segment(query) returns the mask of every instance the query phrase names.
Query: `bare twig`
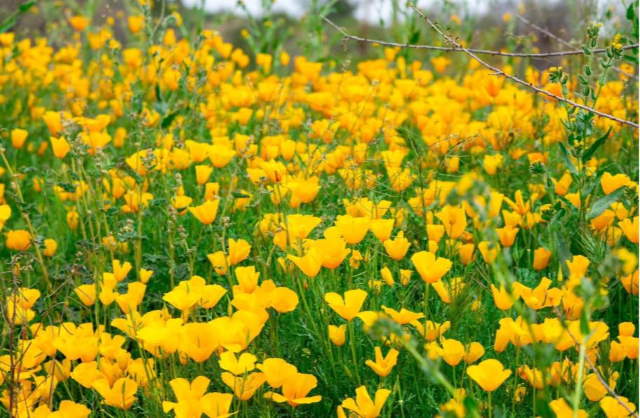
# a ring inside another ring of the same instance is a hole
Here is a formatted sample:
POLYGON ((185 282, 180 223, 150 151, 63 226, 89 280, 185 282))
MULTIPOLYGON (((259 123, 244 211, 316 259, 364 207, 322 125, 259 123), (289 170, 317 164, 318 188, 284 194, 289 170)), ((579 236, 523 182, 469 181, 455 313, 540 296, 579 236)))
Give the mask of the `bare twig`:
MULTIPOLYGON (((408 48, 430 50, 449 52, 470 52, 474 54, 510 57, 533 58, 543 58, 578 55, 584 55, 584 50, 576 50, 538 53, 525 53, 509 52, 481 49, 466 49, 459 45, 455 45, 451 47, 430 45, 418 44, 402 43, 378 40, 362 37, 350 34, 326 17, 323 17, 324 21, 343 35, 345 39, 368 43, 394 47, 408 48)), ((590 53, 597 54, 604 53, 608 50, 605 48, 592 49, 590 53)), ((622 47, 622 50, 634 49, 638 48, 639 44, 632 44, 622 47)))
POLYGON ((570 48, 574 48, 574 46, 569 42, 563 39, 544 28, 537 25, 529 20, 523 16, 516 14, 515 16, 521 21, 526 24, 530 26, 537 31, 545 35, 563 45, 570 48))
MULTIPOLYGON (((541 33, 563 45, 569 48, 575 47, 569 42, 551 32, 547 29, 543 28, 532 22, 523 16, 516 14, 515 16, 522 22, 537 31, 541 33)), ((616 67, 612 67, 613 70, 627 77, 636 79, 637 78, 634 74, 630 74, 616 67)))
POLYGON ((411 5, 414 11, 432 28, 446 41, 452 45, 457 49, 461 50, 476 61, 486 68, 490 70, 495 74, 506 78, 513 82, 524 86, 538 93, 583 110, 608 119, 615 121, 619 123, 638 128, 639 126, 636 122, 625 120, 609 114, 601 112, 591 107, 576 102, 567 98, 559 96, 525 81, 513 75, 506 73, 497 67, 493 66, 477 56, 474 52, 464 47, 458 42, 450 36, 445 33, 419 9, 415 6, 411 5))

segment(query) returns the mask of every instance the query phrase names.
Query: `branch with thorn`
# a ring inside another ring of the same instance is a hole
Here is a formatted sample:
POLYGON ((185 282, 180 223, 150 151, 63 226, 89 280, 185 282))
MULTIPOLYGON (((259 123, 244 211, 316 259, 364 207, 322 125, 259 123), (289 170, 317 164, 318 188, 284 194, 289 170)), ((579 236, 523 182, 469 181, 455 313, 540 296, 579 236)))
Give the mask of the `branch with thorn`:
MULTIPOLYGON (((408 48, 439 51, 446 52, 469 52, 480 55, 487 55, 509 57, 532 58, 543 58, 582 55, 584 55, 584 50, 574 50, 551 52, 533 53, 505 52, 501 51, 481 49, 465 49, 458 45, 450 46, 452 47, 419 44, 401 43, 366 38, 350 34, 343 28, 339 26, 326 17, 322 17, 324 21, 340 33, 345 39, 359 42, 382 45, 392 47, 408 48)), ((606 53, 606 48, 591 49, 591 53, 596 54, 606 53)), ((635 49, 639 47, 639 44, 632 44, 621 47, 624 50, 635 49)))
POLYGON ((597 115, 637 129, 639 127, 638 123, 620 118, 597 110, 593 108, 564 97, 562 97, 538 87, 515 76, 507 73, 483 60, 475 53, 471 50, 463 46, 456 40, 442 31, 434 22, 419 9, 414 5, 409 6, 436 32, 448 43, 453 46, 454 49, 461 50, 484 67, 496 74, 516 83, 526 87, 538 93, 569 105, 597 115))
MULTIPOLYGON (((516 14, 515 16, 523 23, 529 26, 533 29, 554 40, 568 48, 572 48, 574 47, 571 43, 556 35, 550 31, 532 22, 523 16, 516 14)), ((637 79, 637 75, 627 73, 619 68, 613 67, 612 69, 617 72, 629 78, 637 79)))

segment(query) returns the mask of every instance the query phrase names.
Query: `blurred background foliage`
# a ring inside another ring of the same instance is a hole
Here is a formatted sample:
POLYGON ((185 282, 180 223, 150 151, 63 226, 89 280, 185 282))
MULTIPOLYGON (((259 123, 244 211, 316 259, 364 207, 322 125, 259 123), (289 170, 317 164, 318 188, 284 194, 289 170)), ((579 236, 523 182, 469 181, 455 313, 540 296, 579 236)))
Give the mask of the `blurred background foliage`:
MULTIPOLYGON (((261 0, 262 12, 258 15, 252 14, 243 2, 239 1, 227 10, 210 12, 211 6, 220 4, 220 0, 154 0, 152 10, 155 19, 163 19, 174 14, 184 22, 179 36, 195 35, 203 28, 217 30, 228 41, 253 53, 285 50, 292 55, 303 54, 312 59, 324 61, 334 59, 344 65, 351 59, 356 60, 381 54, 381 49, 366 43, 345 45, 340 42, 341 36, 323 22, 320 16, 327 16, 352 34, 384 40, 440 45, 441 41, 418 20, 404 0, 287 0, 286 4, 297 4, 296 10, 306 10, 302 16, 292 16, 282 11, 287 7, 274 8, 274 0, 261 0), (360 11, 359 15, 374 16, 384 10, 388 15, 366 20, 355 18, 356 8, 360 11)), ((577 0, 440 0, 426 4, 417 3, 470 46, 485 48, 529 52, 566 50, 568 46, 536 29, 533 25, 543 28, 577 48, 584 42, 584 27, 591 21, 602 22, 605 38, 630 26, 625 21, 626 5, 624 1, 577 0), (531 23, 526 23, 517 16, 521 16, 531 23)), ((78 14, 90 17, 95 28, 110 22, 116 37, 123 44, 127 44, 126 17, 138 13, 137 0, 35 0, 34 6, 17 20, 13 30, 21 36, 38 37, 46 35, 51 44, 61 43, 69 35, 67 17, 78 14)), ((27 0, 0 0, 0 16, 8 16, 27 0)), ((522 61, 522 65, 534 65, 540 69, 560 64, 557 59, 538 59, 532 62, 522 61)))

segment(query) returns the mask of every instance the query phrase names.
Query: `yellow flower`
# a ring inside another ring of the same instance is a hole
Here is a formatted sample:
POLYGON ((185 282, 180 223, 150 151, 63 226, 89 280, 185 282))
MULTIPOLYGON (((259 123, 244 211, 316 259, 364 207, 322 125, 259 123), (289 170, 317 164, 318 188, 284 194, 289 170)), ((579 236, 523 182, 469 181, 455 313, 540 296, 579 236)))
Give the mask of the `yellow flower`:
POLYGON ((31 245, 32 237, 28 230, 11 230, 6 233, 6 240, 5 244, 8 249, 16 251, 25 251, 29 249, 31 245))
MULTIPOLYGON (((575 418, 574 412, 572 408, 565 399, 561 398, 549 402, 549 406, 555 414, 557 418, 575 418)), ((577 418, 588 418, 588 414, 584 410, 580 409, 577 412, 577 418)))
POLYGON ((63 129, 62 120, 61 116, 59 112, 50 111, 46 111, 42 117, 46 124, 51 135, 56 137, 63 129))
POLYGON ((11 132, 11 138, 12 146, 17 149, 21 149, 24 144, 26 140, 29 133, 26 130, 22 129, 13 129, 11 132))
POLYGON ((79 32, 83 31, 90 24, 90 20, 86 17, 77 15, 78 16, 73 16, 69 18, 69 23, 72 27, 75 30, 79 32))
POLYGON ((312 278, 316 276, 319 272, 322 266, 323 258, 319 252, 317 248, 312 248, 302 257, 292 255, 288 255, 287 258, 293 262, 306 276, 312 278))
POLYGON ((491 290, 495 306, 501 310, 506 310, 510 309, 518 298, 518 293, 515 287, 512 290, 512 292, 508 292, 504 286, 501 286, 500 289, 496 288, 492 283, 491 286, 491 290))
POLYGON ((640 228, 639 221, 639 217, 635 216, 632 220, 628 218, 625 219, 618 224, 622 230, 626 238, 631 242, 638 245, 639 239, 639 234, 640 228))
MULTIPOLYGON (((585 378, 583 382, 583 388, 585 396, 592 402, 596 402, 600 401, 603 397, 609 393, 607 388, 602 384, 598 376, 594 373, 589 373, 585 378)), ((615 390, 617 384, 617 380, 619 376, 618 372, 614 372, 609 378, 607 383, 609 387, 613 390, 615 390)))
POLYGON ((144 20, 144 16, 129 16, 127 20, 129 30, 133 33, 137 33, 144 28, 145 21, 144 20))
POLYGON ((51 411, 48 405, 43 404, 34 410, 32 416, 35 418, 45 417, 58 418, 62 417, 77 418, 88 418, 92 411, 84 405, 68 400, 62 400, 57 411, 51 411))
POLYGON ((441 342, 442 349, 441 350, 441 356, 445 362, 451 366, 455 366, 459 364, 463 359, 465 355, 465 348, 463 344, 459 341, 454 339, 442 339, 441 342))
POLYGON ((464 232, 467 225, 465 210, 461 207, 456 207, 447 205, 437 214, 437 218, 441 221, 448 236, 453 239, 459 238, 464 232))
POLYGON ((202 185, 208 182, 210 176, 213 171, 213 167, 212 167, 208 165, 197 165, 195 166, 196 176, 196 180, 197 184, 202 185))
POLYGON ((349 244, 356 244, 362 241, 366 235, 369 229, 370 219, 363 217, 354 217, 350 215, 342 215, 337 218, 335 225, 345 241, 349 244))
POLYGON ((97 290, 95 284, 84 284, 86 285, 81 285, 75 288, 74 291, 82 303, 86 306, 91 306, 95 303, 97 290))
POLYGON ((329 338, 334 345, 339 346, 344 345, 346 338, 346 324, 337 326, 335 325, 328 325, 328 332, 329 338))
POLYGON ((229 254, 228 259, 228 265, 233 266, 247 259, 249 255, 251 250, 251 246, 246 240, 242 239, 237 240, 233 239, 228 239, 228 250, 229 254))
POLYGON ((220 200, 215 200, 213 201, 207 201, 202 204, 201 205, 189 208, 189 210, 194 217, 203 224, 208 225, 212 224, 216 218, 217 213, 219 206, 220 200))
POLYGON ((11 216, 12 211, 10 206, 6 204, 0 204, 0 231, 4 226, 6 222, 11 216))
MULTIPOLYGON (((220 338, 212 323, 206 323, 190 322, 183 326, 179 341, 179 350, 187 354, 194 362, 201 363, 209 359, 214 351, 220 347, 220 338)), ((174 339, 179 336, 169 336, 174 339)), ((160 332, 163 330, 157 330, 160 332)))
POLYGON ((321 263, 323 267, 330 269, 334 269, 340 266, 348 254, 352 251, 347 249, 345 240, 339 236, 331 236, 324 239, 313 241, 312 246, 315 250, 315 254, 321 257, 321 263))
POLYGON ((413 312, 403 308, 399 312, 393 309, 382 305, 382 308, 385 313, 390 316, 392 320, 402 325, 411 323, 420 319, 424 317, 424 313, 419 313, 413 312))
POLYGON ((605 195, 610 194, 622 187, 624 187, 633 183, 627 175, 623 174, 619 174, 613 175, 609 172, 605 172, 602 176, 600 180, 601 186, 605 195))
POLYGON ((534 270, 539 271, 544 269, 548 266, 550 258, 552 254, 549 250, 543 247, 539 247, 534 251, 534 255, 533 266, 534 270))
POLYGON ((227 273, 228 267, 228 259, 226 255, 223 251, 216 251, 218 252, 206 255, 211 264, 214 270, 217 274, 224 275, 227 273))
POLYGON ((257 390, 262 386, 266 379, 264 373, 258 372, 251 373, 245 376, 239 377, 227 372, 223 372, 220 377, 224 383, 233 390, 236 397, 240 400, 245 401, 251 399, 257 390))
POLYGON ((227 351, 220 355, 219 365, 221 369, 228 371, 237 376, 241 376, 254 370, 257 359, 252 353, 242 353, 238 358, 233 352, 227 351))
POLYGON ((387 355, 383 357, 382 352, 380 347, 374 347, 375 357, 375 361, 370 360, 366 360, 365 364, 369 367, 379 376, 384 377, 388 376, 396 364, 399 353, 398 351, 392 348, 388 351, 387 355))
POLYGON ((215 284, 207 285, 203 277, 198 276, 194 276, 190 279, 185 281, 181 281, 175 288, 163 296, 163 300, 169 303, 173 306, 181 311, 183 318, 187 317, 192 309, 197 305, 207 309, 214 307, 224 295, 227 291, 222 286, 215 284))
POLYGON ((496 232, 499 238, 500 242, 503 247, 511 247, 514 243, 517 234, 520 229, 512 226, 504 226, 506 227, 496 229, 496 232))
POLYGON ((390 238, 394 223, 394 219, 384 219, 380 218, 371 220, 370 225, 370 230, 379 241, 384 242, 390 238))
POLYGON ((467 369, 467 373, 484 391, 491 392, 495 391, 512 373, 511 370, 505 370, 501 362, 495 359, 487 359, 476 365, 470 366, 467 369))
POLYGON ((359 289, 349 290, 344 293, 344 298, 338 294, 331 292, 325 294, 324 299, 333 310, 345 320, 350 321, 356 317, 360 311, 364 302, 368 295, 366 291, 359 289))
POLYGON ((48 257, 53 257, 55 254, 57 250, 58 246, 57 242, 53 239, 45 239, 44 241, 44 245, 43 254, 48 257))
POLYGON ((108 379, 100 379, 94 382, 92 386, 104 399, 105 404, 121 409, 128 410, 136 400, 136 393, 139 385, 133 380, 128 378, 119 378, 111 386, 107 380, 108 379))
POLYGON ((258 369, 264 373, 268 385, 274 388, 280 388, 288 378, 298 373, 297 368, 293 365, 280 358, 268 358, 263 361, 263 363, 257 365, 258 369))
POLYGON ((411 258, 412 263, 423 280, 427 283, 434 283, 441 279, 452 267, 452 263, 449 259, 437 257, 433 253, 425 251, 421 251, 414 254, 411 258))
POLYGON ((293 407, 294 407, 304 404, 316 403, 322 400, 322 396, 318 395, 307 397, 308 393, 317 386, 317 381, 316 377, 310 374, 298 373, 294 373, 286 378, 282 385, 282 394, 271 392, 264 393, 266 397, 278 403, 286 402, 293 407))
POLYGON ((631 415, 629 411, 634 412, 636 411, 636 405, 625 397, 619 396, 615 398, 611 396, 605 396, 599 403, 607 418, 620 418, 627 417, 631 415))
POLYGON ((341 407, 349 410, 356 414, 358 417, 365 418, 375 418, 380 416, 383 407, 391 391, 387 389, 378 389, 374 396, 374 400, 372 400, 365 386, 361 386, 356 389, 356 395, 355 399, 351 398, 347 398, 342 402, 341 407))
POLYGON ((483 167, 487 173, 492 176, 496 174, 498 169, 503 165, 503 154, 496 154, 494 155, 485 155, 483 162, 483 167))
POLYGON ((387 253, 391 258, 395 260, 399 260, 403 259, 407 252, 410 246, 409 242, 404 236, 404 232, 401 230, 393 240, 387 239, 383 244, 387 253))

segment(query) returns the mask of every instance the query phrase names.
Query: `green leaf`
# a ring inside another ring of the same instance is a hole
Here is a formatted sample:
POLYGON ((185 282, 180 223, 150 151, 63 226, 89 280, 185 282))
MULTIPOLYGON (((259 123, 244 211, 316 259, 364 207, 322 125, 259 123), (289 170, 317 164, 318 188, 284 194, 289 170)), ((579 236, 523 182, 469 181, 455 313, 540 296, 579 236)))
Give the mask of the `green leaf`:
POLYGON ((420 38, 421 33, 419 29, 413 29, 413 30, 408 40, 408 43, 411 44, 417 44, 420 38))
POLYGON ((606 133, 598 139, 583 153, 582 158, 581 157, 582 162, 588 162, 597 150, 606 140, 610 134, 611 132, 611 126, 606 133))
POLYGON ((164 117, 161 123, 161 128, 165 129, 169 127, 173 121, 181 111, 181 109, 179 109, 164 117))
POLYGON ((632 2, 629 6, 626 11, 626 16, 627 20, 634 21, 635 17, 634 7, 634 3, 632 2))
POLYGON ((0 23, 0 33, 8 32, 17 22, 18 17, 27 12, 31 7, 35 5, 36 1, 34 0, 30 0, 20 5, 19 5, 18 9, 10 15, 0 23))
POLYGON ((4 20, 0 25, 0 33, 2 33, 6 32, 10 29, 16 24, 16 20, 15 16, 10 16, 10 17, 4 20))
POLYGON ((30 0, 24 3, 19 6, 19 12, 22 13, 26 13, 29 9, 35 5, 36 1, 34 0, 30 0))
POLYGON ((576 175, 579 173, 578 172, 575 166, 569 157, 569 152, 566 147, 564 143, 559 143, 560 148, 561 152, 561 156, 567 168, 570 172, 572 174, 576 175))
POLYGON ((588 219, 592 219, 598 216, 603 212, 610 207, 611 204, 617 200, 624 191, 624 188, 620 188, 614 192, 599 199, 592 205, 590 210, 587 216, 588 219))

